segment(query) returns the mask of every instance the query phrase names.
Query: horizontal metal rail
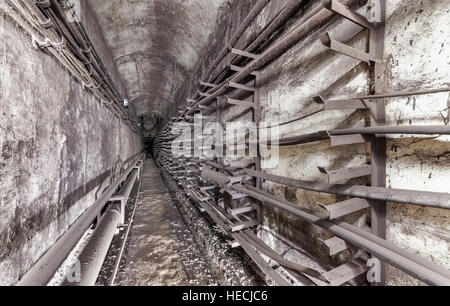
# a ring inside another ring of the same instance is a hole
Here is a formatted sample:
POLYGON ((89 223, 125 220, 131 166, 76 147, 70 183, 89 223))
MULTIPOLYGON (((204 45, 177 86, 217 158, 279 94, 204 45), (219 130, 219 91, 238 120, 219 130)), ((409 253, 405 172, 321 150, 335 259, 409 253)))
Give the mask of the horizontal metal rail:
POLYGON ((427 134, 436 135, 450 135, 450 126, 446 126, 386 126, 366 127, 356 128, 340 129, 329 131, 328 133, 333 136, 342 135, 363 134, 367 135, 380 134, 408 134, 423 135, 427 134))
MULTIPOLYGON (((251 73, 259 69, 278 56, 285 52, 314 30, 328 22, 336 13, 330 11, 323 7, 317 12, 317 13, 309 18, 294 30, 272 46, 249 64, 240 72, 239 72, 228 81, 238 83, 241 81, 251 73)), ((205 104, 222 95, 226 92, 228 88, 227 83, 214 91, 210 91, 211 95, 199 101, 194 108, 187 112, 188 115, 193 114, 197 108, 199 104, 205 104)), ((357 2, 356 0, 346 0, 341 3, 347 6, 357 2)))
POLYGON ((344 184, 332 184, 328 183, 307 181, 284 177, 249 169, 243 169, 243 172, 258 178, 265 179, 277 183, 291 187, 318 192, 355 197, 373 200, 378 200, 413 204, 422 206, 439 208, 450 209, 450 193, 444 193, 421 191, 367 186, 344 184))
POLYGON ((419 95, 423 95, 439 93, 446 92, 450 92, 450 87, 446 87, 444 88, 434 89, 415 91, 404 92, 386 93, 371 95, 362 96, 356 97, 350 97, 337 99, 333 99, 325 100, 320 96, 316 97, 315 101, 321 101, 321 103, 326 102, 347 102, 351 101, 372 100, 391 98, 398 97, 403 97, 419 95))
POLYGON ((259 144, 267 145, 286 146, 290 146, 304 144, 319 141, 330 139, 330 136, 357 135, 366 135, 389 134, 398 134, 421 135, 450 135, 450 126, 446 126, 388 126, 366 127, 353 128, 332 130, 328 131, 322 131, 278 139, 274 141, 270 139, 266 140, 259 140, 259 144))

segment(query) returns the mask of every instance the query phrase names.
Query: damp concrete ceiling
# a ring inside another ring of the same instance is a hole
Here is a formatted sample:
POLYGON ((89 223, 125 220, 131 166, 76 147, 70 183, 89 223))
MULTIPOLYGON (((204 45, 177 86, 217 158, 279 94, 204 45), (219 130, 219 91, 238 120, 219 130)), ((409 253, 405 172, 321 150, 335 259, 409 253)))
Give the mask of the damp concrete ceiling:
POLYGON ((215 27, 216 19, 220 6, 224 4, 226 0, 111 0, 103 1, 91 0, 90 2, 117 65, 123 84, 126 89, 126 95, 139 117, 151 116, 153 114, 163 115, 173 100, 177 91, 196 66, 212 32, 215 27))

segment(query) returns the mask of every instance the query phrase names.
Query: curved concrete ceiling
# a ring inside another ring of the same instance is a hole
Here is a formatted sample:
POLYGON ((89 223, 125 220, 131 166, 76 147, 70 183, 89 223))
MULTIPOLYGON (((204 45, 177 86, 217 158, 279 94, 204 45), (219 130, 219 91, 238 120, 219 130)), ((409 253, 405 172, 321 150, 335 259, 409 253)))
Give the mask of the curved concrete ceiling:
POLYGON ((96 15, 103 33, 115 59, 123 84, 126 88, 126 96, 134 106, 138 117, 149 114, 164 114, 166 105, 172 102, 177 91, 197 64, 204 48, 208 42, 209 36, 214 29, 219 8, 226 0, 110 0, 106 1, 90 1, 91 5, 96 15))

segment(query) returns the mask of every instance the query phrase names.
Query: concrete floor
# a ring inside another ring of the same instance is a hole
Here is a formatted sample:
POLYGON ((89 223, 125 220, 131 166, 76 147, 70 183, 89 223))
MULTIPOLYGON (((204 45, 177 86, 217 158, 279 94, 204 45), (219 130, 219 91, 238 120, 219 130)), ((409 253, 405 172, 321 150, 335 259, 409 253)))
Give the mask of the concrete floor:
POLYGON ((178 211, 173 204, 168 191, 153 160, 148 158, 145 163, 141 186, 137 201, 135 217, 127 243, 124 257, 121 263, 116 284, 121 285, 135 285, 142 286, 165 285, 216 285, 217 282, 201 250, 194 240, 192 234, 182 220, 178 211))

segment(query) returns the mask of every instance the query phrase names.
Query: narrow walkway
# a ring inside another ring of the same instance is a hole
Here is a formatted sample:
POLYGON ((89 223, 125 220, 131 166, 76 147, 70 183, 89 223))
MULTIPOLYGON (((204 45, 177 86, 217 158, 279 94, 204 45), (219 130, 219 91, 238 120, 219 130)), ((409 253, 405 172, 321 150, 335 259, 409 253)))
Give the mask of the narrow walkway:
POLYGON ((203 254, 195 242, 192 234, 183 222, 171 199, 170 195, 153 160, 148 158, 145 162, 141 186, 136 206, 135 219, 128 238, 127 247, 118 274, 117 285, 136 285, 140 286, 165 285, 217 285, 216 281, 203 254))

